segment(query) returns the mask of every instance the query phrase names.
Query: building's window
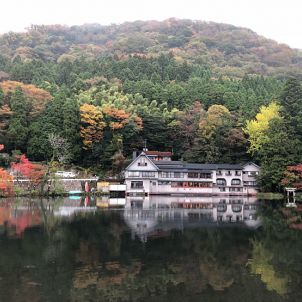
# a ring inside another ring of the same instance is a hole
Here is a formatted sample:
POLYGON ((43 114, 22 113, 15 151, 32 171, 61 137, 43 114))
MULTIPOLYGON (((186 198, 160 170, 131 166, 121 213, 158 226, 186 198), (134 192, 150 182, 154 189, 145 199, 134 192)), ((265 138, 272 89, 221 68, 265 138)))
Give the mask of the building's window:
POLYGON ((216 172, 217 177, 218 176, 222 176, 222 172, 223 171, 219 170, 217 171, 216 172))
POLYGON ((191 187, 197 188, 202 187, 211 187, 211 183, 207 182, 188 182, 188 186, 191 187))
POLYGON ((183 187, 183 188, 187 187, 194 188, 198 188, 211 187, 212 185, 212 183, 208 182, 172 182, 171 185, 173 187, 183 187))
POLYGON ((184 173, 180 172, 160 172, 160 177, 165 178, 182 178, 184 177, 184 173))
POLYGON ((200 182, 199 185, 199 187, 212 187, 212 183, 210 182, 200 182))
POLYGON ((171 187, 183 187, 188 186, 186 184, 188 183, 180 182, 171 182, 171 187))
POLYGON ((240 213, 242 209, 242 205, 232 205, 232 211, 238 213, 239 211, 240 213))
POLYGON ((128 177, 140 177, 140 172, 138 171, 129 171, 128 173, 128 177))
POLYGON ((256 177, 254 176, 258 175, 258 171, 249 171, 248 174, 249 177, 256 177))
POLYGON ((132 181, 131 183, 131 187, 132 189, 143 188, 143 181, 132 181))
POLYGON ((228 202, 231 204, 241 204, 244 202, 240 199, 232 199, 228 202))
POLYGON ((183 178, 184 177, 183 173, 179 172, 174 172, 174 178, 183 178))
POLYGON ((226 218, 227 221, 232 222, 232 215, 227 215, 226 218))
POLYGON ((210 173, 200 173, 199 177, 203 179, 208 179, 212 178, 212 174, 210 173))
POLYGON ((218 204, 217 207, 217 212, 226 212, 227 210, 227 205, 225 204, 218 204))
POLYGON ((139 159, 141 160, 138 162, 138 166, 147 166, 147 163, 146 158, 143 157, 139 159))
POLYGON ((223 178, 219 178, 216 180, 216 184, 219 186, 226 186, 226 180, 223 178))
POLYGON ((240 185, 241 184, 241 180, 239 179, 232 179, 231 181, 231 185, 240 185))
POLYGON ((171 182, 169 181, 158 181, 158 185, 171 185, 171 182))
POLYGON ((155 177, 155 172, 149 171, 144 171, 146 172, 142 172, 142 177, 155 177))
POLYGON ((257 186, 257 182, 255 181, 244 181, 243 184, 244 182, 244 186, 248 186, 255 187, 257 186))
POLYGON ((227 188, 223 187, 218 188, 220 189, 220 192, 225 192, 227 190, 225 189, 227 188))
POLYGON ((236 217, 236 221, 241 221, 242 219, 242 217, 238 215, 236 217))
POLYGON ((188 172, 188 178, 198 178, 199 177, 199 173, 195 172, 188 172))
POLYGON ((156 182, 152 182, 152 185, 155 186, 156 186, 156 182))
POLYGON ((172 178, 173 177, 173 173, 171 172, 161 172, 161 177, 164 178, 172 178))
POLYGON ((143 200, 139 200, 141 199, 137 200, 131 200, 130 205, 131 203, 131 208, 143 208, 143 200))
POLYGON ((224 174, 227 176, 231 176, 232 175, 231 171, 228 171, 224 174))
POLYGON ((232 192, 242 192, 242 188, 234 187, 233 188, 229 188, 229 191, 232 192))
POLYGON ((240 176, 241 175, 241 171, 235 171, 235 176, 240 176))

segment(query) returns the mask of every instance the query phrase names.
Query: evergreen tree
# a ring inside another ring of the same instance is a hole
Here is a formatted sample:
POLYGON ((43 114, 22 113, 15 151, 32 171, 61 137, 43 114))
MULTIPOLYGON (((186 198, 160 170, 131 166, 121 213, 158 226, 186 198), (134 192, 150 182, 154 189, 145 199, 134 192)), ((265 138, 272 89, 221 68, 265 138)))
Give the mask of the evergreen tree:
POLYGON ((14 149, 19 149, 23 151, 26 147, 27 140, 28 134, 29 129, 28 128, 29 119, 28 115, 30 111, 30 106, 21 88, 17 86, 17 88, 11 96, 10 103, 10 107, 13 113, 10 122, 8 130, 8 134, 10 142, 14 149))
POLYGON ((0 88, 0 105, 1 107, 4 103, 4 93, 1 87, 0 88))
POLYGON ((290 78, 286 83, 283 91, 281 95, 280 102, 283 108, 283 112, 282 113, 286 120, 291 126, 294 130, 297 136, 302 140, 302 87, 300 81, 294 78, 290 78))
POLYGON ((80 119, 80 115, 79 106, 76 100, 71 98, 68 98, 64 103, 62 108, 63 114, 63 135, 68 141, 71 145, 71 151, 73 160, 75 161, 79 160, 79 159, 81 152, 81 143, 79 123, 80 119))
POLYGON ((29 156, 36 160, 42 160, 49 159, 52 154, 48 139, 49 134, 54 134, 58 135, 63 136, 63 129, 64 119, 62 114, 63 106, 64 108, 65 94, 61 92, 55 96, 54 100, 48 103, 43 114, 36 120, 31 124, 30 129, 30 138, 28 142, 28 147, 27 151, 29 156))
POLYGON ((270 125, 267 134, 268 139, 264 142, 261 148, 258 152, 258 157, 260 161, 261 171, 259 178, 260 187, 267 191, 280 191, 280 183, 287 165, 294 164, 302 160, 302 149, 301 142, 296 138, 294 133, 282 119, 276 118, 270 122, 270 125))

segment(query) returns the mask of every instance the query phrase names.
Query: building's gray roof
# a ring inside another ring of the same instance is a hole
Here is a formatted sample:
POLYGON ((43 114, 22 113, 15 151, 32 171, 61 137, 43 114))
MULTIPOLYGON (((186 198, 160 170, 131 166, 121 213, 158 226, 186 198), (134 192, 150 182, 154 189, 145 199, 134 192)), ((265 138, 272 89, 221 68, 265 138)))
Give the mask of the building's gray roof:
POLYGON ((218 171, 219 169, 222 170, 240 170, 244 167, 240 164, 217 164, 218 168, 217 166, 218 171))
POLYGON ((210 172, 214 170, 242 170, 242 165, 238 164, 207 164, 193 163, 189 163, 181 161, 153 161, 154 164, 161 170, 183 170, 201 170, 204 172, 210 172))

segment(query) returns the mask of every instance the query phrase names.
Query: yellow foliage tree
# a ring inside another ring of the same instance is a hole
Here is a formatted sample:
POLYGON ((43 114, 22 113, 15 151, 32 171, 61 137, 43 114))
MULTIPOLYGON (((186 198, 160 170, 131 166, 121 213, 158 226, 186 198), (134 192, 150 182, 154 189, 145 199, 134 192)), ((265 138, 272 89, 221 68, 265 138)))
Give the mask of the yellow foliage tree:
POLYGON ((201 135, 206 138, 210 138, 213 134, 215 131, 217 127, 221 126, 231 118, 231 115, 229 111, 225 106, 221 105, 213 105, 209 107, 209 108, 206 115, 206 119, 202 118, 199 124, 199 128, 200 132, 201 135))
POLYGON ((93 142, 99 142, 103 137, 103 129, 105 128, 106 124, 103 120, 103 116, 102 112, 100 108, 96 106, 88 104, 83 104, 80 108, 81 121, 80 134, 83 140, 84 148, 85 149, 91 149, 93 142))
POLYGON ((277 118, 281 118, 279 113, 280 107, 276 102, 272 102, 267 106, 262 106, 259 112, 254 120, 247 121, 246 126, 243 130, 249 136, 249 140, 250 144, 249 151, 250 153, 254 153, 261 149, 261 146, 268 140, 267 133, 269 127, 270 121, 277 118))

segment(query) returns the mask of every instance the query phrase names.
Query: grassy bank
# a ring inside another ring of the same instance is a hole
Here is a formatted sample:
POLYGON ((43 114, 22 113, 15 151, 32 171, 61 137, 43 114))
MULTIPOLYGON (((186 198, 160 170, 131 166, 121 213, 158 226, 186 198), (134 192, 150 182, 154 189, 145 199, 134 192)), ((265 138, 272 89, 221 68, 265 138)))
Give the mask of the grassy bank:
MULTIPOLYGON (((1 195, 0 193, 0 198, 17 197, 30 197, 35 198, 40 197, 47 198, 52 197, 50 198, 61 197, 65 197, 74 196, 68 192, 63 191, 59 191, 45 192, 41 193, 40 191, 31 190, 33 191, 19 190, 15 190, 14 194, 8 195, 1 195)), ((81 196, 105 196, 109 195, 109 193, 100 191, 92 192, 84 192, 83 190, 83 192, 75 194, 74 195, 81 196)))
POLYGON ((280 193, 266 192, 260 192, 256 194, 257 198, 261 199, 274 200, 279 200, 284 198, 284 195, 280 193))

